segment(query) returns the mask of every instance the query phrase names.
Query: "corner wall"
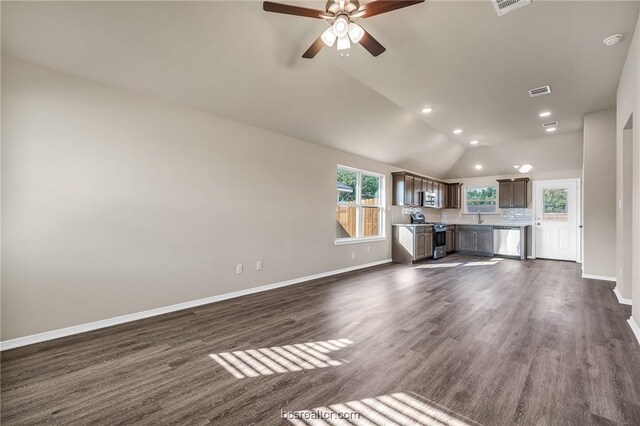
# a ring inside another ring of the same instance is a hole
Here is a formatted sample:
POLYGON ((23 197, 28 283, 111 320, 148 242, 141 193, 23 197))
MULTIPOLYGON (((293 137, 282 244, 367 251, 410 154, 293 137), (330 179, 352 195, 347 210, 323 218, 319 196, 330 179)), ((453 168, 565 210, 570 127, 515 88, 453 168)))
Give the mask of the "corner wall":
POLYGON ((583 218, 583 271, 585 275, 591 275, 616 278, 616 236, 611 230, 612 219, 616 216, 616 195, 614 190, 616 183, 616 109, 603 110, 584 115, 583 176, 582 212, 583 218))
POLYGON ((624 200, 623 189, 623 175, 624 155, 623 151, 624 129, 628 122, 630 117, 633 116, 632 126, 633 130, 632 143, 633 169, 632 174, 633 186, 633 194, 632 213, 634 218, 640 218, 640 17, 639 17, 620 80, 617 93, 616 147, 616 188, 616 192, 618 201, 616 217, 617 255, 617 285, 623 297, 632 299, 632 316, 636 323, 640 325, 640 261, 640 220, 635 220, 632 229, 624 229, 623 225, 622 208, 628 200, 624 200), (621 275, 622 262, 626 257, 632 264, 630 277, 621 275), (631 241, 632 251, 624 250, 624 235, 632 235, 631 241))
MULTIPOLYGON (((2 341, 91 322, 383 260, 391 258, 390 240, 335 247, 336 225, 336 164, 342 164, 387 175, 387 206, 390 202, 390 173, 397 168, 212 115, 169 104, 3 56, 2 61, 2 341), (244 264, 244 274, 235 275, 238 263, 244 264), (256 260, 263 260, 263 271, 256 271, 256 260)), ((391 234, 388 208, 386 234, 391 234)))

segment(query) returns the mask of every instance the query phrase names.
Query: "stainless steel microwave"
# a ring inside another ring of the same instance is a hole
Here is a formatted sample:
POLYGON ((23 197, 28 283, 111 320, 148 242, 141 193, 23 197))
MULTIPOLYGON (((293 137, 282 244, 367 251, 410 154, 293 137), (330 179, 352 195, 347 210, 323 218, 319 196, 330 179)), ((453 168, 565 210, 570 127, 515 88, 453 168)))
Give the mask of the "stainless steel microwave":
POLYGON ((422 205, 426 207, 435 207, 436 205, 436 196, 435 192, 431 192, 423 191, 422 196, 422 201, 423 201, 422 205))

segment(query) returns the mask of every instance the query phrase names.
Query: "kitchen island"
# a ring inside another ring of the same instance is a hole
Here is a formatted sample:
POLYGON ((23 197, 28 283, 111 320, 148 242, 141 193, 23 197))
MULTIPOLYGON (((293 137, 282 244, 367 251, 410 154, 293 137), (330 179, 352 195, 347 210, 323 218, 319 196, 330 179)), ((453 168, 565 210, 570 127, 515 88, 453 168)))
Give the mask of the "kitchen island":
POLYGON ((392 261, 400 263, 413 263, 433 256, 433 224, 394 224, 392 227, 392 261))

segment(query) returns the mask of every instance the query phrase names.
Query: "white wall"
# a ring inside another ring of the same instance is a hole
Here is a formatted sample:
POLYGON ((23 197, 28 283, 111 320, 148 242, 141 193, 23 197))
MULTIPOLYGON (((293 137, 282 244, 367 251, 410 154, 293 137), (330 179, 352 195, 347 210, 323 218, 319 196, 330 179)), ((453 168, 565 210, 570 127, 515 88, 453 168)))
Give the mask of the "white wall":
POLYGON ((633 317, 636 323, 640 325, 640 261, 640 220, 636 219, 640 217, 640 18, 639 18, 618 87, 617 96, 617 123, 616 127, 617 163, 617 194, 618 202, 625 206, 625 200, 623 196, 623 154, 624 128, 631 116, 633 116, 632 126, 633 130, 633 170, 632 174, 633 184, 633 215, 635 219, 632 230, 623 228, 622 209, 618 203, 616 226, 618 262, 617 277, 617 285, 625 298, 631 298, 633 317), (620 271, 624 257, 632 262, 632 277, 621 276, 620 271), (631 235, 632 253, 624 249, 624 241, 625 235, 631 235))
POLYGON ((616 113, 615 108, 603 111, 589 113, 584 116, 583 175, 582 213, 583 217, 583 273, 589 275, 595 275, 616 278, 616 237, 612 230, 612 220, 616 215, 616 194, 614 189, 616 185, 616 113))
POLYGON ((338 163, 388 175, 388 190, 393 167, 215 116, 171 105, 3 56, 2 63, 2 341, 28 335, 361 264, 390 258, 390 240, 359 245, 335 246, 335 171, 338 163), (245 264, 245 274, 235 275, 237 263, 245 264), (255 271, 256 260, 264 261, 264 271, 255 271), (351 252, 357 252, 357 260, 351 260, 351 252))
MULTIPOLYGON (((568 133, 552 134, 546 134, 540 137, 521 140, 503 144, 480 146, 467 149, 450 170, 446 173, 446 178, 453 179, 463 177, 475 176, 479 174, 473 167, 478 164, 483 165, 482 174, 489 175, 501 175, 513 173, 515 165, 532 164, 537 173, 552 173, 558 171, 582 169, 582 131, 573 131, 568 133)), ((544 133, 540 127, 540 133, 544 133)))

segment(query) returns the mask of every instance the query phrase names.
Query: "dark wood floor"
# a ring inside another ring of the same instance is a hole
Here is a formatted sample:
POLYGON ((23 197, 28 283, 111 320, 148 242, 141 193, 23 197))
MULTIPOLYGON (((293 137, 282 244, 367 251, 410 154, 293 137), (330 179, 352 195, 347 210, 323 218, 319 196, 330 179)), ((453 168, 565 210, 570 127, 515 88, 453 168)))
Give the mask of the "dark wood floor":
POLYGON ((502 260, 488 263, 488 259, 455 255, 418 267, 393 265, 253 295, 2 353, 1 415, 2 425, 53 424, 191 424, 289 424, 281 418, 281 410, 295 412, 323 407, 325 411, 348 411, 360 413, 359 424, 533 425, 640 424, 640 348, 626 322, 630 311, 616 302, 611 283, 581 279, 579 265, 567 262, 502 260))

